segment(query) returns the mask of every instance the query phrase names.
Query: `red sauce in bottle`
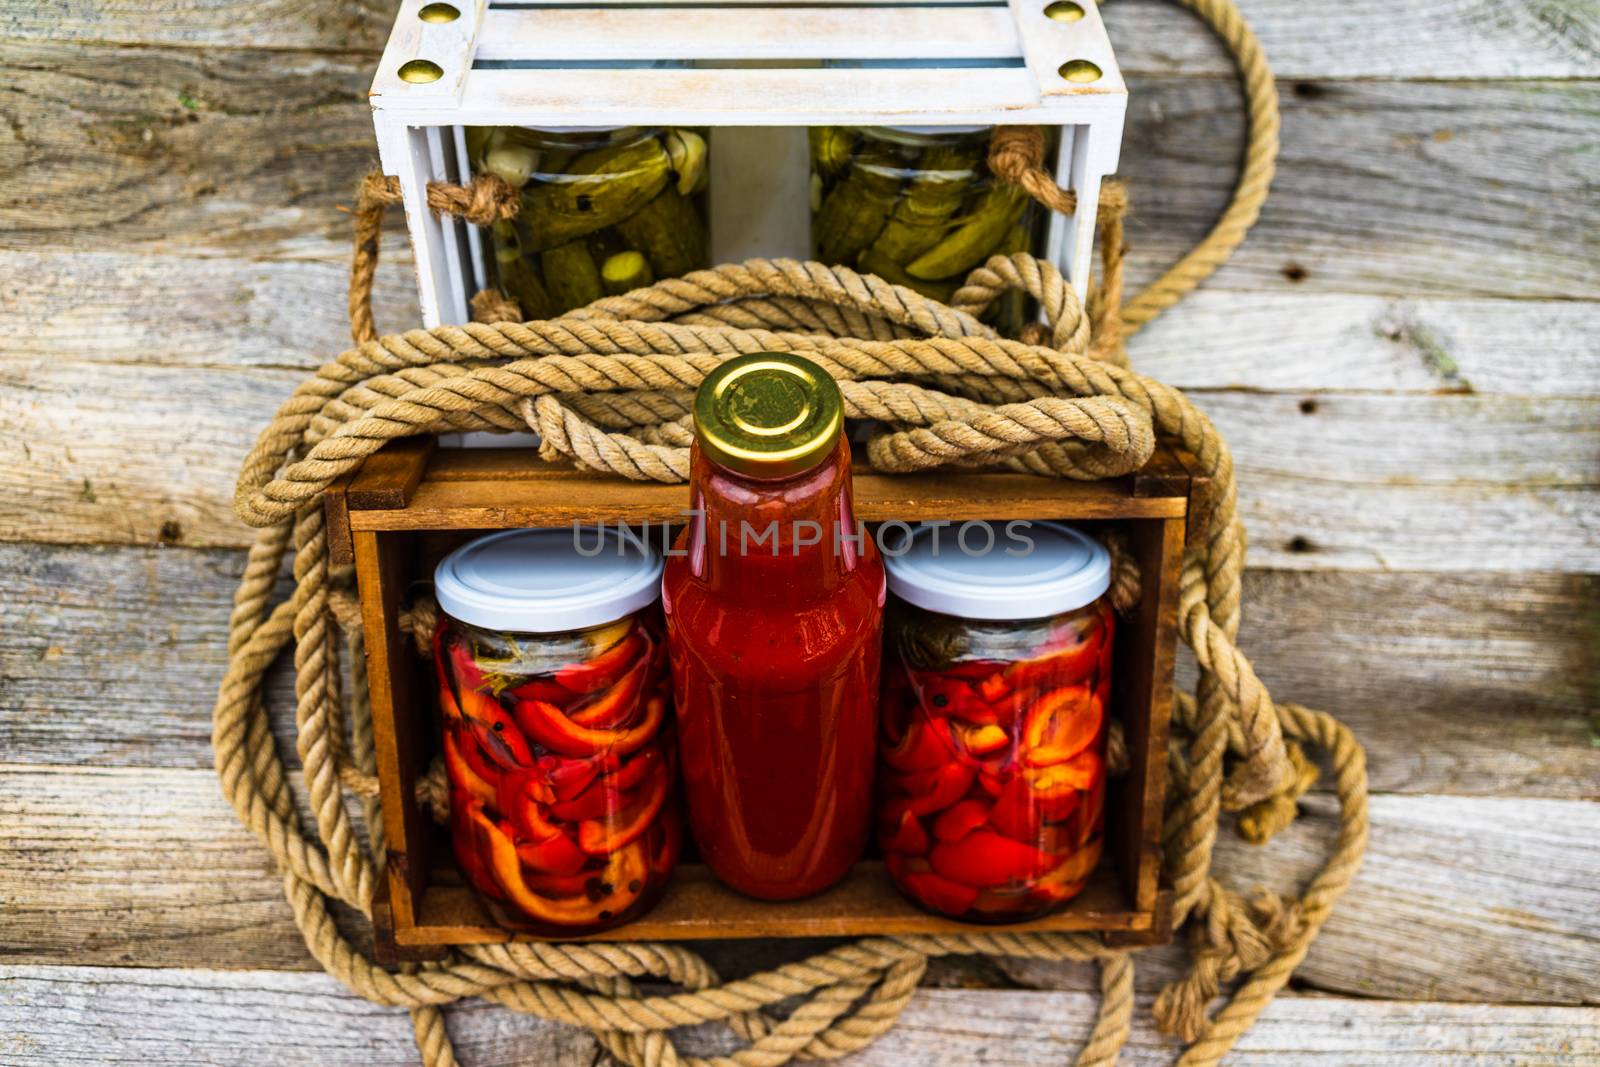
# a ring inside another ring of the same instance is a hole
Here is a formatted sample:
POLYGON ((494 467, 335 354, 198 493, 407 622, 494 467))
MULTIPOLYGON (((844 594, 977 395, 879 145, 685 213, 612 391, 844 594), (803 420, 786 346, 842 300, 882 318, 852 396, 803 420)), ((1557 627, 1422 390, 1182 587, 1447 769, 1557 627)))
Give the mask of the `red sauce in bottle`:
POLYGON ((702 385, 692 466, 694 516, 679 536, 663 578, 684 787, 693 833, 703 859, 724 883, 754 897, 788 900, 818 892, 842 877, 862 852, 870 833, 884 570, 876 548, 853 514, 849 448, 841 433, 837 388, 820 369, 795 356, 758 356, 729 360, 702 385), (766 403, 744 412, 756 424, 787 428, 790 446, 765 479, 759 448, 755 460, 737 454, 740 426, 718 425, 702 411, 704 395, 754 360, 767 360, 779 375, 795 364, 812 377, 805 397, 761 392, 760 366, 740 380, 766 403), (786 404, 836 405, 832 420, 796 430, 786 404), (823 436, 806 452, 796 441, 809 433, 823 436), (737 471, 719 460, 727 457, 746 469, 737 471))

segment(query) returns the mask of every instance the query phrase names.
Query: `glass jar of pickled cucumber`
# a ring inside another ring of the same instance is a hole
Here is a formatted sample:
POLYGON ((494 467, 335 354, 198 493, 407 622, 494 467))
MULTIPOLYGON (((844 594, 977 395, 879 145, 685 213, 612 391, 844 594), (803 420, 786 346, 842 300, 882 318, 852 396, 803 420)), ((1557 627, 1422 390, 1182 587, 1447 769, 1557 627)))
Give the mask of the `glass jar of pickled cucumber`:
POLYGON ((1002 530, 971 522, 957 532, 925 525, 898 551, 884 543, 890 596, 885 628, 877 830, 889 874, 901 891, 927 910, 973 922, 1014 922, 1057 911, 1084 888, 1101 857, 1114 620, 1107 596, 1111 568, 1106 548, 1076 530, 1054 523, 1007 523, 1002 530))
POLYGON ((468 145, 475 171, 494 173, 521 191, 521 208, 515 218, 495 223, 490 229, 495 284, 519 305, 525 319, 550 318, 586 303, 708 266, 705 200, 708 174, 706 137, 691 129, 479 127, 472 130, 468 145))
POLYGON ((442 612, 433 645, 455 857, 465 878, 502 925, 547 936, 571 936, 610 928, 644 913, 660 895, 678 857, 681 833, 665 642, 658 603, 662 561, 655 552, 607 528, 593 556, 577 551, 572 530, 508 530, 475 540, 445 557, 435 572, 435 589, 442 612))
MULTIPOLYGON (((986 161, 993 127, 861 127, 827 126, 810 129, 812 169, 812 230, 814 253, 824 263, 845 265, 947 302, 972 269, 993 255, 1035 250, 1041 245, 1044 214, 1022 190, 994 178, 986 161)), ((1020 329, 1024 309, 1020 292, 994 306, 988 315, 1003 329, 1020 329)))

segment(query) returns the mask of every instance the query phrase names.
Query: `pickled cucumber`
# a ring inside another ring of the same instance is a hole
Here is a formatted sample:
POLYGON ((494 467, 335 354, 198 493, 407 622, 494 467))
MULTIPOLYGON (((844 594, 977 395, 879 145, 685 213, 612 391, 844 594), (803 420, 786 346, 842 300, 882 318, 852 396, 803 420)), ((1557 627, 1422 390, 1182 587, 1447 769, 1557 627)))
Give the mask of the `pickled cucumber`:
POLYGON ((887 224, 900 188, 903 169, 891 146, 875 143, 864 148, 847 172, 827 194, 813 221, 813 235, 817 255, 824 263, 845 263, 872 244, 887 224))
POLYGON ((604 290, 611 295, 619 295, 638 288, 650 285, 655 280, 650 265, 643 254, 637 251, 625 251, 609 256, 602 265, 601 274, 604 290))
POLYGON ((651 201, 667 185, 672 173, 671 158, 659 139, 652 138, 588 152, 576 158, 564 175, 544 172, 524 190, 520 219, 530 231, 531 250, 542 252, 619 222, 651 201))
POLYGON ((604 296, 603 280, 586 241, 577 240, 542 251, 540 259, 545 283, 554 302, 558 314, 590 303, 604 296))
POLYGON ((666 133, 663 140, 676 176, 676 190, 685 196, 692 195, 700 186, 706 170, 706 142, 700 135, 690 130, 672 129, 666 133))
POLYGON ((674 188, 664 188, 660 194, 633 214, 617 222, 615 228, 627 245, 645 254, 657 277, 676 277, 707 265, 705 229, 693 204, 674 188))
POLYGON ((959 286, 959 280, 953 280, 937 282, 916 278, 906 273, 903 267, 874 248, 870 248, 859 255, 857 262, 859 269, 867 273, 874 274, 891 284, 902 285, 932 299, 948 303, 959 286))
POLYGON ((935 280, 963 274, 982 261, 997 248, 1021 217, 1029 202, 1027 194, 1014 186, 996 184, 984 193, 964 221, 936 244, 906 265, 907 272, 917 278, 935 280))
POLYGON ((879 257, 903 266, 937 244, 948 229, 948 220, 958 209, 975 179, 976 148, 955 146, 934 146, 925 151, 914 168, 915 175, 894 208, 892 216, 872 245, 879 257))
POLYGON ((813 163, 817 173, 825 180, 832 180, 844 169, 852 153, 855 138, 853 132, 847 128, 834 126, 819 126, 809 128, 808 135, 813 163))

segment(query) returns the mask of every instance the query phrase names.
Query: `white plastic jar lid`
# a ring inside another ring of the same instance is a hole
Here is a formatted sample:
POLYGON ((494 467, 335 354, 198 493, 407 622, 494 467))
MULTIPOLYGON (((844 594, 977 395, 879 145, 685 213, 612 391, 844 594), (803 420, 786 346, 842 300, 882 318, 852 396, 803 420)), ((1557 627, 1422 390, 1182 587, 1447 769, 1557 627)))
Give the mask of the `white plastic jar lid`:
POLYGON ((610 623, 657 601, 664 562, 651 547, 609 525, 598 530, 584 529, 581 535, 574 529, 562 528, 503 531, 477 539, 447 555, 435 570, 435 594, 444 613, 467 624, 492 630, 533 633, 555 633, 610 623))
POLYGON ((1102 596, 1110 585, 1110 555, 1103 545, 1082 533, 1058 522, 1034 522, 924 525, 914 529, 903 552, 893 533, 883 538, 888 589, 907 603, 927 610, 969 619, 1001 620, 1042 618, 1081 608, 1102 596), (981 531, 984 526, 993 534, 992 540, 981 531))

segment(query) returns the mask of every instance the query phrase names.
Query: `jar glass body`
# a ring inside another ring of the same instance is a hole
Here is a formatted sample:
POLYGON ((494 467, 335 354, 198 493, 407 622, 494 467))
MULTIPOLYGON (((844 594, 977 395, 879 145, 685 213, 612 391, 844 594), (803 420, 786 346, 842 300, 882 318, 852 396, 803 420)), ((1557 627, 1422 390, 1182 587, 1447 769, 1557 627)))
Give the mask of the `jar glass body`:
POLYGON ((1083 607, 1047 618, 1013 621, 972 621, 928 611, 891 597, 886 636, 877 827, 888 870, 901 891, 928 910, 973 922, 1007 922, 1039 917, 1059 908, 1084 888, 1102 850, 1106 743, 1115 619, 1105 596, 1083 607))
POLYGON ((550 318, 608 295, 614 295, 709 265, 704 209, 709 170, 704 133, 688 129, 539 130, 522 127, 477 127, 468 141, 474 171, 498 174, 521 191, 520 209, 515 218, 496 222, 489 229, 496 286, 517 302, 526 319, 550 318))
MULTIPOLYGON (((988 169, 987 158, 993 128, 938 130, 832 126, 811 128, 813 251, 823 263, 846 265, 947 303, 970 271, 993 255, 1041 249, 1044 214, 1022 190, 998 181, 988 169)), ((984 316, 1009 334, 1019 330, 1030 310, 1022 293, 1012 293, 993 304, 984 316)))
POLYGON ((859 857, 870 836, 882 616, 886 579, 876 547, 853 515, 848 444, 841 437, 830 458, 804 474, 776 482, 739 476, 707 458, 696 442, 692 465, 694 514, 667 560, 663 585, 690 828, 704 860, 721 880, 740 892, 764 899, 793 899, 819 892, 842 877, 859 857))
POLYGON ((657 900, 676 862, 681 840, 664 636, 655 606, 603 626, 546 635, 485 630, 442 614, 434 639, 434 659, 442 714, 454 850, 460 870, 503 925, 555 937, 605 930, 639 916, 657 900))

